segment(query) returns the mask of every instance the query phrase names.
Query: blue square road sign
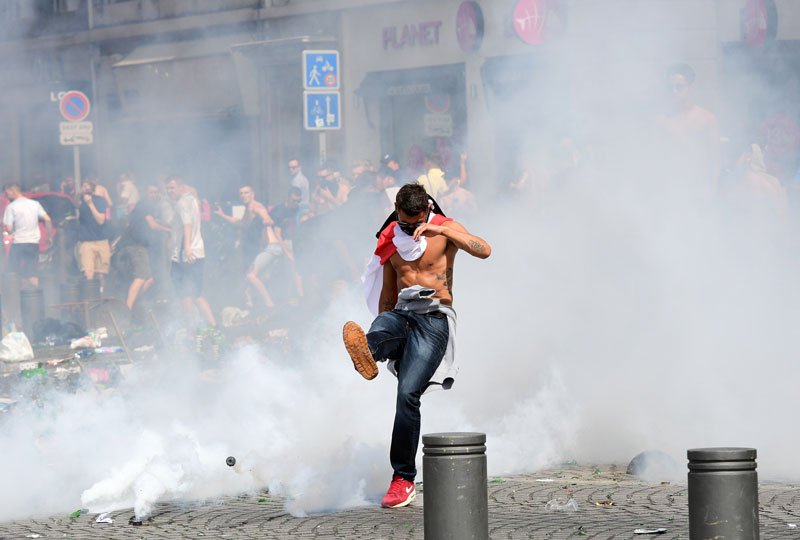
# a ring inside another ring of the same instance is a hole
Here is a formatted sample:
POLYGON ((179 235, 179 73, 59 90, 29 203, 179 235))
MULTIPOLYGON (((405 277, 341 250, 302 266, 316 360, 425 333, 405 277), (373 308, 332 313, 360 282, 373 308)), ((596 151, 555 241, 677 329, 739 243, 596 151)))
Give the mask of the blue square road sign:
POLYGON ((309 90, 336 90, 340 89, 340 75, 339 52, 334 50, 307 50, 302 52, 303 64, 304 89, 309 90))
POLYGON ((341 128, 340 92, 304 92, 304 126, 306 130, 316 131, 327 130, 336 130, 341 128))

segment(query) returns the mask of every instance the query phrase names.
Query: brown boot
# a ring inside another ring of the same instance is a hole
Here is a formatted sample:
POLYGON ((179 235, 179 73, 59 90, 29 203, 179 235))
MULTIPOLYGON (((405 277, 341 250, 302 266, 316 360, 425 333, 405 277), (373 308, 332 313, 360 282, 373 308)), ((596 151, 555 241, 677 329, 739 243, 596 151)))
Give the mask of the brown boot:
POLYGON ((365 379, 370 380, 374 379, 378 374, 378 367, 369 349, 367 339, 365 334, 361 327, 355 322, 349 321, 343 326, 343 338, 345 346, 351 358, 355 368, 365 379))

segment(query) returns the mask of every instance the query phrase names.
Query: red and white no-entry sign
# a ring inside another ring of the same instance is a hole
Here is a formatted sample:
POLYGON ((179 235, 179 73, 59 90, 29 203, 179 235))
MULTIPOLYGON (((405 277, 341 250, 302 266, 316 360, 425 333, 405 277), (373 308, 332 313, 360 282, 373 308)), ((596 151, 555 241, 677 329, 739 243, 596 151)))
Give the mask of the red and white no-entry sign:
POLYGON ((90 102, 88 98, 83 92, 72 90, 64 94, 60 101, 59 106, 62 117, 66 120, 72 122, 80 122, 87 118, 90 112, 90 102))

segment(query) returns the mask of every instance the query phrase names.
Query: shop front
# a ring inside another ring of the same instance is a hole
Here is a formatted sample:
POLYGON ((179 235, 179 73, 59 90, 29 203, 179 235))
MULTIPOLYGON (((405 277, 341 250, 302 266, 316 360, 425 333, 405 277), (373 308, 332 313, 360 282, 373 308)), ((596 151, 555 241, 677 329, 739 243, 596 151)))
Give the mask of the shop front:
POLYGON ((526 100, 526 93, 547 84, 546 73, 529 67, 531 46, 513 33, 514 8, 518 1, 484 2, 452 0, 425 4, 425 10, 416 9, 422 4, 417 2, 389 4, 343 14, 343 31, 346 68, 345 77, 353 91, 347 133, 347 146, 350 159, 372 159, 390 153, 397 155, 410 174, 419 171, 423 154, 435 154, 442 158, 448 178, 458 175, 459 153, 467 153, 471 189, 487 195, 497 193, 514 167, 527 132, 536 131, 541 124, 535 121, 540 108, 547 105, 540 100, 526 100), (516 109, 508 101, 512 97, 525 105, 516 109), (515 67, 521 70, 521 78, 514 74, 515 67))
POLYGON ((390 153, 398 156, 410 171, 422 172, 424 155, 436 154, 442 158, 445 168, 453 168, 458 161, 458 153, 464 148, 466 133, 466 113, 465 76, 463 64, 450 65, 385 71, 368 72, 355 94, 363 100, 365 114, 369 123, 373 126, 378 122, 377 129, 379 136, 381 155, 390 153))

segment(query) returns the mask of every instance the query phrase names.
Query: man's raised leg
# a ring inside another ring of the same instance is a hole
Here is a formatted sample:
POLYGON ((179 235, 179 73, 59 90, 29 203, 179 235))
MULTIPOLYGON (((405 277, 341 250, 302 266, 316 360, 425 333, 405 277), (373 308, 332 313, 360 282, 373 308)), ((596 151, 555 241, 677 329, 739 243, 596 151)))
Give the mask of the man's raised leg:
POLYGON ((401 358, 406 337, 407 327, 405 319, 400 315, 391 311, 380 313, 373 322, 368 333, 365 334, 363 330, 357 323, 350 321, 345 324, 343 330, 343 337, 345 346, 353 362, 355 368, 362 376, 368 380, 374 379, 378 373, 376 360, 382 361, 388 358, 401 358))

